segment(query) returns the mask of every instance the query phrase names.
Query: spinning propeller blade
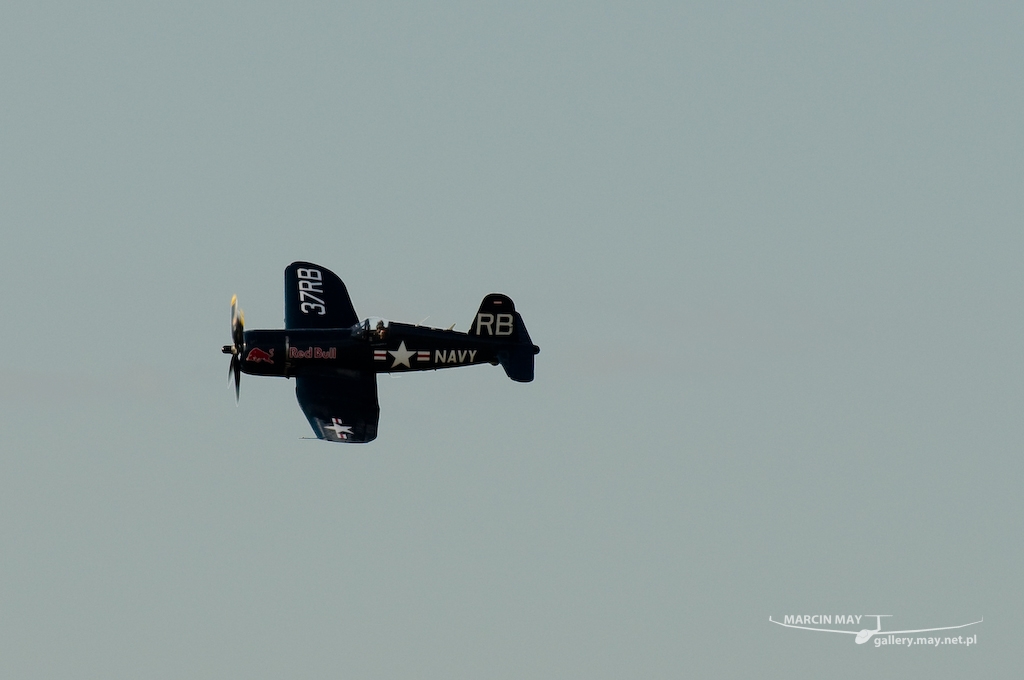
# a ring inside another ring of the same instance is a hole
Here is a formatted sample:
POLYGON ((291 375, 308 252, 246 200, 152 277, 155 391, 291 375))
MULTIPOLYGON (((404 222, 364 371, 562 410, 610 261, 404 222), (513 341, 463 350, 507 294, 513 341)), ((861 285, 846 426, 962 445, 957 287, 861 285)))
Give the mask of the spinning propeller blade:
POLYGON ((231 355, 228 375, 229 385, 233 376, 237 404, 239 399, 241 367, 241 355, 244 349, 244 314, 238 309, 237 296, 233 296, 231 302, 231 325, 230 325, 232 344, 223 346, 222 352, 231 355))

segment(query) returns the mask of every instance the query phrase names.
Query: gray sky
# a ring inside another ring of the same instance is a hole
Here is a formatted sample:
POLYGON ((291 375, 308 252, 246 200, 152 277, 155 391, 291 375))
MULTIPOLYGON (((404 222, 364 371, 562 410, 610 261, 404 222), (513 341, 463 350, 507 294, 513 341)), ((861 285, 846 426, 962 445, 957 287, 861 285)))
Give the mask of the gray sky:
POLYGON ((210 3, 7 3, 0 12, 0 314, 6 331, 0 385, 0 677, 366 677, 370 678, 1003 677, 1020 673, 1022 422, 1022 357, 1022 10, 1008 3, 506 4, 373 5, 210 3), (510 294, 541 350, 534 384, 515 384, 493 367, 380 378, 380 438, 361 448, 314 443, 289 381, 243 378, 239 408, 225 384, 229 297, 238 293, 249 329, 283 326, 283 268, 296 258, 317 261, 346 280, 358 313, 464 330, 485 293, 510 294), (772 626, 768 615, 892 613, 887 629, 948 626, 984 618, 975 648, 886 648, 772 626))

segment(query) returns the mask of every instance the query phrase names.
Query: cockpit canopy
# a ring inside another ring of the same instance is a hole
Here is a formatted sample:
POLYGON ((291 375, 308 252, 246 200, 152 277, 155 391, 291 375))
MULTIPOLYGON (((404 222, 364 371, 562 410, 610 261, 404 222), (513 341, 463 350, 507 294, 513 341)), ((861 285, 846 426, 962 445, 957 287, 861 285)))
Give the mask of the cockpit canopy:
POLYGON ((390 321, 379 317, 368 317, 358 324, 352 327, 352 331, 353 337, 357 337, 369 341, 384 341, 387 337, 390 321))

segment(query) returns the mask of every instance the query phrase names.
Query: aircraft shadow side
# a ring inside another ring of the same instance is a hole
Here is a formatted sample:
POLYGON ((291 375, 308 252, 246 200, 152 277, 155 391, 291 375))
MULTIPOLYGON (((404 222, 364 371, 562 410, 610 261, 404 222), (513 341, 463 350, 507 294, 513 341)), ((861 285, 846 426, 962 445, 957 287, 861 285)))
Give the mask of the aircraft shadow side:
POLYGON ((379 410, 375 374, 431 370, 487 363, 502 366, 512 381, 529 382, 534 379, 534 356, 539 353, 511 299, 500 293, 485 295, 468 333, 379 320, 376 324, 358 319, 343 281, 327 268, 308 262, 294 262, 285 269, 285 329, 244 331, 244 318, 233 296, 231 306, 232 343, 221 350, 231 356, 229 379, 233 377, 237 401, 241 374, 295 378, 297 401, 318 438, 335 442, 364 443, 376 439, 379 410))

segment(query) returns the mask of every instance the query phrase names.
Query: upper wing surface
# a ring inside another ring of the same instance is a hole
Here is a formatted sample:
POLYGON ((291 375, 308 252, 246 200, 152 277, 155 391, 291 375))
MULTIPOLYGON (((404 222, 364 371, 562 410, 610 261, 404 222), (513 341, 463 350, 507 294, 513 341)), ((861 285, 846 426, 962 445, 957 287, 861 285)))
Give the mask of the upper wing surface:
POLYGON ((372 373, 357 373, 351 376, 334 375, 326 376, 296 376, 296 397, 311 426, 318 438, 338 442, 359 443, 371 441, 376 438, 379 413, 376 386, 376 376, 372 373))
POLYGON ((328 269, 309 262, 294 262, 285 269, 285 329, 313 328, 343 328, 353 326, 359 321, 344 284, 340 278, 328 269))

